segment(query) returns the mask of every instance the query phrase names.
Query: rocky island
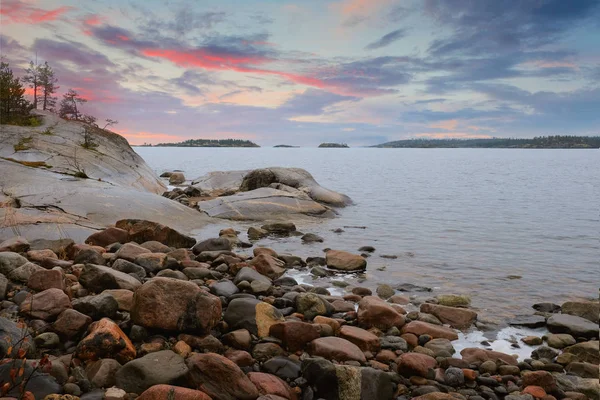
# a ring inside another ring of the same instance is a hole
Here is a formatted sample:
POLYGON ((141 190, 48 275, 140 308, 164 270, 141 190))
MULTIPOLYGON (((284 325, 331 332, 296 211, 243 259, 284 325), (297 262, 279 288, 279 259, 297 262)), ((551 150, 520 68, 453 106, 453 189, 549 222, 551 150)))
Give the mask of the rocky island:
POLYGON ((347 144, 343 143, 322 143, 317 147, 322 148, 349 148, 349 146, 347 144))
POLYGON ((256 148, 261 147, 253 142, 247 140, 233 139, 192 139, 181 142, 173 143, 159 143, 151 147, 245 147, 256 148))

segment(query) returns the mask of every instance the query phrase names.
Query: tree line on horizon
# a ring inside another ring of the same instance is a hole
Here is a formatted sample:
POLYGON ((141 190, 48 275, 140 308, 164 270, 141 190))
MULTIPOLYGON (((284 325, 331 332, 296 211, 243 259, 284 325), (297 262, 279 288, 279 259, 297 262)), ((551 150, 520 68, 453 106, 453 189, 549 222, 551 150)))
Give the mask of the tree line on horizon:
POLYGON ((384 148, 529 148, 533 149, 540 148, 554 148, 558 149, 573 148, 600 148, 600 136, 549 135, 530 138, 498 138, 476 139, 432 139, 422 138, 401 140, 389 142, 371 147, 384 148))
MULTIPOLYGON (((62 119, 79 121, 96 128, 99 128, 96 117, 82 112, 81 105, 88 101, 72 88, 68 89, 63 95, 58 108, 56 108, 57 100, 56 92, 60 87, 54 71, 47 61, 41 64, 31 61, 22 78, 16 77, 7 62, 1 61, 0 66, 0 124, 9 124, 25 126, 39 126, 42 121, 31 112, 38 109, 57 113, 62 119), (26 89, 24 85, 32 89, 33 101, 29 101, 25 97, 26 89)), ((103 129, 118 123, 116 120, 106 119, 103 129)))
POLYGON ((190 139, 181 142, 173 143, 159 143, 151 147, 261 147, 253 142, 248 140, 236 139, 190 139))

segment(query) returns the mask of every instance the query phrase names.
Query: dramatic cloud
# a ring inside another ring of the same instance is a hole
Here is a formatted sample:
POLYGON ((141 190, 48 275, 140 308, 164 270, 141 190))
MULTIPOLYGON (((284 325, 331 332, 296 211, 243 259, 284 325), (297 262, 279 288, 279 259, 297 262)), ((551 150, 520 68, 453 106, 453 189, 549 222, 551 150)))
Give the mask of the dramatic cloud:
POLYGON ((371 50, 378 49, 387 46, 392 43, 406 36, 406 33, 404 29, 397 29, 385 35, 379 39, 367 45, 364 49, 371 50))
POLYGON ((73 7, 63 6, 53 9, 47 10, 35 7, 27 3, 17 0, 3 0, 0 9, 0 15, 3 23, 35 24, 57 20, 64 14, 73 9, 73 7))

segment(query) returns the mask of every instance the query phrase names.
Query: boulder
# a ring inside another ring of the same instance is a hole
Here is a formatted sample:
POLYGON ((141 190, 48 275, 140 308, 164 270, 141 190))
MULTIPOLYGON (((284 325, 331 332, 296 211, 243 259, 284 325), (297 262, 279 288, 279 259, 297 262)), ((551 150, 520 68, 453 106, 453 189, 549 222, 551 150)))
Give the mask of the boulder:
POLYGON ((104 291, 103 293, 93 296, 87 296, 79 298, 73 300, 72 305, 75 310, 89 316, 94 320, 98 320, 104 317, 111 318, 115 318, 118 311, 118 303, 114 297, 104 291))
POLYGON ((366 362, 365 356, 358 346, 345 339, 337 337, 321 337, 323 338, 318 338, 309 343, 307 350, 310 355, 323 357, 327 359, 335 360, 340 362, 349 361, 359 361, 361 364, 366 362))
POLYGON ((167 268, 167 255, 164 253, 145 253, 136 257, 134 261, 135 264, 143 267, 147 274, 156 274, 161 271, 167 268))
POLYGON ((282 341, 283 345, 291 352, 295 352, 302 349, 310 342, 315 339, 320 337, 319 331, 315 325, 299 321, 286 321, 276 323, 270 326, 270 331, 269 329, 270 336, 274 337, 282 341))
POLYGON ((477 318, 477 313, 471 310, 460 308, 428 303, 423 303, 420 308, 420 312, 431 314, 438 318, 443 324, 447 324, 454 328, 461 329, 470 327, 477 318))
POLYGON ((170 278, 159 277, 148 281, 138 289, 134 294, 131 312, 131 318, 133 322, 144 327, 168 330, 191 331, 208 334, 221 318, 221 303, 219 298, 202 290, 194 283, 170 278))
POLYGON ((236 285, 243 281, 247 281, 247 282, 251 283, 256 280, 262 281, 262 282, 271 284, 271 279, 263 275, 257 271, 249 267, 244 267, 239 270, 234 279, 234 282, 236 285))
POLYGON ((30 249, 30 245, 26 238, 19 236, 17 236, 0 242, 0 252, 9 252, 22 253, 26 252, 30 249))
POLYGON ((129 236, 129 240, 136 242, 140 244, 150 241, 156 241, 173 248, 190 248, 195 245, 197 240, 161 223, 138 219, 123 219, 116 222, 115 226, 128 232, 129 236))
POLYGON ((563 304, 561 308, 563 314, 567 314, 576 316, 584 318, 598 324, 599 322, 600 307, 600 303, 596 302, 585 302, 571 301, 563 304))
POLYGON ((583 362, 591 363, 596 365, 600 364, 600 343, 597 339, 596 341, 589 341, 575 344, 564 349, 563 352, 569 354, 576 356, 578 361, 583 362))
POLYGON ((283 322, 283 316, 279 310, 269 304, 253 298, 236 298, 229 303, 223 318, 228 325, 230 329, 246 329, 251 333, 260 337, 268 336, 271 326, 279 322, 283 322))
POLYGON ((255 400, 259 395, 257 388, 235 363, 220 355, 212 353, 194 354, 186 359, 186 364, 189 370, 189 382, 196 388, 207 394, 214 400, 255 400))
POLYGON ((41 319, 47 321, 55 320, 57 316, 67 309, 71 307, 71 303, 69 298, 61 289, 51 288, 38 293, 34 295, 28 295, 26 299, 20 304, 19 312, 32 318, 41 319))
POLYGON ((297 312, 303 314, 307 320, 311 320, 317 316, 329 316, 334 312, 334 308, 327 300, 315 293, 301 293, 296 296, 295 300, 297 312))
POLYGON ((270 255, 266 254, 260 254, 251 260, 249 264, 253 267, 262 275, 266 276, 271 279, 276 279, 285 273, 285 269, 282 267, 286 264, 282 261, 277 259, 270 255))
POLYGON ((86 375, 93 387, 100 388, 106 388, 114 386, 116 382, 116 374, 121 367, 121 364, 114 359, 106 358, 91 362, 87 365, 85 371, 86 375))
POLYGON ((326 254, 326 263, 329 268, 337 270, 349 272, 360 271, 366 269, 367 263, 366 259, 359 255, 356 255, 345 251, 335 250, 329 250, 326 254))
POLYGON ((225 280, 220 282, 215 282, 210 285, 210 292, 217 296, 222 296, 227 298, 239 292, 238 288, 231 280, 225 280))
POLYGON ((113 358, 123 364, 136 358, 136 350, 132 343, 116 323, 106 317, 92 324, 89 330, 89 334, 78 343, 75 353, 76 357, 82 360, 98 360, 102 358, 113 358))
POLYGON ((27 282, 27 286, 31 289, 38 291, 41 291, 49 289, 54 288, 65 291, 65 283, 63 273, 62 271, 56 269, 48 270, 42 269, 44 270, 39 270, 32 273, 27 282))
POLYGON ((193 254, 199 254, 206 251, 230 251, 232 247, 231 243, 228 239, 224 238, 210 238, 212 239, 207 239, 198 243, 192 247, 193 254))
POLYGON ((587 319, 578 316, 565 314, 553 314, 547 321, 547 327, 550 332, 555 333, 568 333, 575 337, 584 337, 589 339, 598 337, 598 324, 594 323, 587 319))
POLYGON ((260 395, 269 395, 278 396, 283 399, 292 400, 296 400, 296 395, 289 386, 289 385, 277 376, 259 372, 250 372, 248 375, 249 380, 255 385, 260 395))
POLYGON ((186 375, 188 370, 183 358, 170 350, 163 350, 148 354, 140 358, 130 361, 121 367, 116 374, 116 386, 124 390, 129 393, 141 393, 154 385, 175 383, 186 375))
POLYGON ((3 356, 7 354, 8 348, 21 343, 22 348, 26 351, 26 355, 30 357, 33 356, 36 350, 32 336, 15 322, 4 317, 0 317, 0 352, 3 356), (24 337, 29 339, 26 341, 21 341, 24 337))
POLYGON ((437 363, 433 357, 423 354, 412 352, 403 354, 397 359, 398 371, 402 375, 409 377, 416 375, 427 378, 430 374, 430 371, 436 367, 437 363))
POLYGON ((367 329, 374 327, 383 331, 395 327, 401 328, 405 322, 405 318, 390 305, 378 297, 374 296, 365 296, 360 301, 358 305, 358 319, 359 325, 367 329))
POLYGON ((80 276, 79 281, 86 289, 96 293, 100 293, 106 289, 124 289, 134 291, 141 286, 141 282, 137 279, 130 275, 105 266, 90 264, 86 264, 83 269, 80 276))
POLYGON ((93 322, 92 318, 74 309, 67 309, 59 315, 57 319, 52 325, 52 329, 60 336, 66 339, 72 339, 77 337, 84 333, 89 325, 93 322))
POLYGON ((131 262, 135 262, 136 258, 144 254, 151 253, 151 251, 137 244, 130 242, 123 245, 119 248, 115 254, 116 259, 124 259, 131 262))
POLYGON ((186 181, 185 176, 183 173, 184 172, 172 172, 170 176, 169 177, 169 184, 173 185, 177 185, 182 184, 186 181))
POLYGON ((324 238, 316 234, 312 233, 307 233, 301 237, 302 242, 305 243, 320 243, 324 242, 324 238))
POLYGON ((409 333, 418 336, 426 334, 434 338, 444 338, 453 341, 458 339, 458 335, 453 329, 435 325, 426 322, 418 321, 412 321, 402 327, 402 333, 409 333))
POLYGON ((117 301, 119 311, 123 311, 130 312, 133 302, 133 292, 129 290, 123 289, 113 289, 111 290, 105 290, 103 293, 109 294, 111 296, 117 301))
POLYGON ((164 400, 172 398, 174 400, 212 400, 208 395, 201 391, 190 389, 183 387, 167 385, 161 385, 154 385, 142 393, 136 400, 164 400))
POLYGON ((129 231, 115 227, 109 227, 105 229, 94 233, 88 237, 84 242, 91 245, 105 247, 110 245, 114 243, 126 243, 130 240, 128 232, 129 231))
POLYGON ((29 262, 25 257, 24 257, 17 253, 11 252, 0 252, 0 273, 7 276, 15 269, 29 262))
POLYGON ((44 270, 45 269, 36 264, 28 262, 11 271, 6 277, 11 280, 16 282, 27 283, 32 274, 36 272, 44 270))
POLYGON ((359 347, 363 351, 368 351, 374 354, 379 350, 380 344, 379 337, 370 332, 360 328, 348 325, 345 325, 340 328, 339 332, 339 336, 353 343, 359 347))

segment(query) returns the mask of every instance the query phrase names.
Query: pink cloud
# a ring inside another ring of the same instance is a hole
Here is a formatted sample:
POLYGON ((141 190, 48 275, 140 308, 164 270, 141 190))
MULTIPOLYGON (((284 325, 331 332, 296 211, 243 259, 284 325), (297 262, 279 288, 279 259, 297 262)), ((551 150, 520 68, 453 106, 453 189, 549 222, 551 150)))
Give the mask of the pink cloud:
POLYGON ((37 8, 17 0, 4 0, 0 9, 0 14, 2 17, 4 23, 12 23, 35 24, 57 20, 65 13, 75 8, 67 6, 62 6, 55 9, 47 10, 37 8))

